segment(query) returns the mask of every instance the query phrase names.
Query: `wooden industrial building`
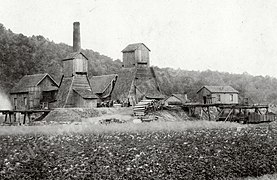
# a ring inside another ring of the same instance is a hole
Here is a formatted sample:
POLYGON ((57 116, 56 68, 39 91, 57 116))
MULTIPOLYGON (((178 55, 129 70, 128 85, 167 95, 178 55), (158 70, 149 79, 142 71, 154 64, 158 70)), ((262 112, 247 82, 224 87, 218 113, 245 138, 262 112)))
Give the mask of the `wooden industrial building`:
POLYGON ((114 100, 118 100, 122 102, 128 102, 131 106, 136 104, 143 99, 158 99, 156 100, 164 99, 164 95, 162 93, 156 78, 155 72, 153 67, 149 67, 149 55, 150 49, 146 47, 143 43, 138 43, 134 44, 131 44, 122 50, 123 54, 123 65, 122 69, 118 73, 118 77, 113 91, 111 94, 111 98, 114 100))
POLYGON ((46 73, 44 74, 25 75, 12 89, 10 93, 12 101, 12 105, 14 110, 23 110, 47 108, 51 108, 52 103, 55 101, 55 97, 58 90, 58 85, 56 82, 49 74, 46 73))
POLYGON ((150 50, 145 44, 141 43, 136 43, 134 44, 130 44, 120 52, 124 53, 123 54, 123 67, 128 68, 136 66, 140 66, 140 65, 149 67, 149 54, 150 50))
POLYGON ((239 92, 232 87, 230 86, 202 86, 197 92, 199 99, 200 102, 206 104, 238 104, 238 96, 239 92))
POLYGON ((56 107, 61 108, 73 108, 77 107, 86 108, 92 108, 97 106, 98 96, 95 95, 92 90, 88 78, 88 58, 81 52, 80 31, 80 26, 79 22, 74 22, 73 27, 73 53, 69 54, 66 58, 62 60, 63 62, 63 75, 58 92, 57 97, 56 107))

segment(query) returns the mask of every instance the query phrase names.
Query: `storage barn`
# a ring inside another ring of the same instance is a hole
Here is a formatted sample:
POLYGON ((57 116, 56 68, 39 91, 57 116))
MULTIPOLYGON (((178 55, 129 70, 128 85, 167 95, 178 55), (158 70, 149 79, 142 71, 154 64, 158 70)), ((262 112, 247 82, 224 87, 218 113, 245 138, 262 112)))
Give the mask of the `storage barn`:
POLYGON ((147 65, 145 66, 149 67, 149 54, 150 50, 145 44, 141 43, 137 43, 133 44, 130 44, 120 52, 124 53, 123 54, 123 67, 128 68, 132 67, 137 66, 140 64, 143 65, 147 65))
POLYGON ((198 90, 197 93, 199 97, 199 101, 202 103, 207 104, 238 104, 238 96, 239 92, 232 87, 230 86, 204 86, 198 90))
POLYGON ((55 96, 58 90, 58 85, 56 82, 49 74, 46 73, 44 74, 25 75, 12 89, 10 93, 12 100, 12 105, 14 110, 27 110, 32 109, 51 108, 52 103, 55 101, 55 96))

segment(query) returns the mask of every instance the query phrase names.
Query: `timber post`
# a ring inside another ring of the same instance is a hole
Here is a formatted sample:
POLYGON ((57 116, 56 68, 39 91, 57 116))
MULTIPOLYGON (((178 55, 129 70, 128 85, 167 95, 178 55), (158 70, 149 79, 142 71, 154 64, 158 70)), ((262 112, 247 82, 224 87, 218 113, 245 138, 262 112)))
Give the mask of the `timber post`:
POLYGON ((8 113, 3 113, 5 114, 5 118, 4 123, 8 122, 7 121, 8 115, 8 113))
POLYGON ((23 124, 25 124, 26 120, 26 112, 24 113, 23 124))

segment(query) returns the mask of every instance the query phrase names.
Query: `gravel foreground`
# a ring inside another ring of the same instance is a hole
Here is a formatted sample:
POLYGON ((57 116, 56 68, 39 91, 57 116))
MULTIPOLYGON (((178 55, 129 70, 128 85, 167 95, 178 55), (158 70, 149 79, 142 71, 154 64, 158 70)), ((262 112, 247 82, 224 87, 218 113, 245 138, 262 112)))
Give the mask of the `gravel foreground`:
POLYGON ((238 127, 214 129, 214 128, 199 129, 175 130, 138 131, 91 133, 64 133, 51 135, 49 134, 33 134, 1 135, 0 138, 1 145, 0 150, 0 179, 230 179, 248 177, 256 177, 277 172, 277 131, 274 127, 268 126, 261 127, 257 126, 244 128, 238 127))

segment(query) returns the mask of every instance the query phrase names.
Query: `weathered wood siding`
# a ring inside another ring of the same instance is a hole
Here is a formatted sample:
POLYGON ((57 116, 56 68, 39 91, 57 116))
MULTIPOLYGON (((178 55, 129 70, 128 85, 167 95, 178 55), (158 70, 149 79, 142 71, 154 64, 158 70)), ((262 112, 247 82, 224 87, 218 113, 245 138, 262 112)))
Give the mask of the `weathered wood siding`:
POLYGON ((149 50, 144 46, 140 46, 135 52, 135 60, 136 64, 138 62, 146 62, 148 67, 149 67, 149 50))
POLYGON ((41 104, 41 100, 43 100, 44 98, 45 102, 53 101, 52 100, 56 97, 52 97, 55 95, 55 93, 47 93, 44 95, 51 96, 51 97, 44 97, 42 92, 44 88, 45 89, 47 89, 49 87, 57 87, 51 79, 47 76, 36 86, 32 87, 30 87, 28 92, 24 93, 20 93, 14 94, 11 95, 13 108, 19 110, 35 109, 39 109, 41 104), (15 97, 16 99, 16 105, 15 102, 15 97), (49 101, 46 100, 48 99, 49 101))
POLYGON ((211 92, 209 91, 205 88, 204 88, 199 92, 198 93, 198 98, 200 99, 198 99, 201 103, 205 103, 208 104, 212 103, 212 98, 211 100, 212 96, 211 98, 211 92), (206 102, 204 102, 204 98, 206 98, 206 102))
POLYGON ((73 73, 73 60, 65 60, 67 61, 63 61, 63 75, 66 77, 71 77, 73 73))
POLYGON ((211 95, 212 99, 212 103, 216 103, 231 104, 237 104, 238 102, 238 94, 236 93, 215 93, 211 95), (232 98, 231 99, 231 94, 234 97, 232 98), (219 98, 220 95, 220 100, 219 98))
POLYGON ((88 71, 88 63, 86 59, 82 56, 81 56, 78 58, 74 59, 74 73, 84 73, 88 71))
POLYGON ((74 102, 73 107, 86 108, 96 108, 97 106, 97 99, 85 99, 81 97, 78 93, 74 92, 74 102))
POLYGON ((29 109, 29 97, 28 93, 19 93, 17 94, 12 94, 11 97, 12 106, 14 110, 25 110, 29 109), (25 97, 27 101, 27 104, 24 103, 26 103, 25 101, 25 97))
POLYGON ((136 63, 135 60, 135 52, 124 52, 123 55, 123 63, 124 67, 128 68, 129 67, 134 67, 136 63))
POLYGON ((148 64, 145 66, 149 66, 149 51, 146 47, 142 45, 143 46, 139 46, 135 51, 131 52, 124 52, 123 55, 123 63, 124 67, 132 67, 137 66, 138 62, 144 62, 148 64))
POLYGON ((236 93, 227 93, 229 92, 223 93, 212 93, 205 88, 203 88, 199 93, 198 91, 199 101, 202 103, 204 103, 204 98, 206 98, 206 104, 216 103, 229 104, 237 104, 238 102, 238 94, 236 93), (234 97, 232 98, 231 99, 231 94, 234 97))
POLYGON ((42 79, 44 80, 42 81, 38 84, 38 88, 39 86, 42 91, 47 88, 50 87, 57 87, 51 79, 51 77, 50 79, 47 75, 46 78, 42 79))
POLYGON ((77 73, 87 73, 88 71, 88 62, 86 58, 80 54, 75 59, 65 60, 63 62, 63 72, 64 76, 69 77, 77 73))

